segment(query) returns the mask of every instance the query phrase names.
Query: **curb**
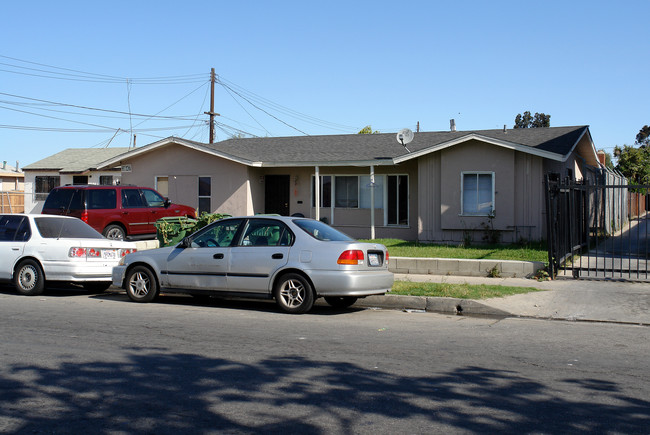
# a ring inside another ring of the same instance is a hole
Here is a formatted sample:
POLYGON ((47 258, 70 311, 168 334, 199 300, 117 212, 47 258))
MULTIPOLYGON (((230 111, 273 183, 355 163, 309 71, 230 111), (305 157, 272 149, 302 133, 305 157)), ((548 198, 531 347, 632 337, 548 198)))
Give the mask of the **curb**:
POLYGON ((515 316, 514 314, 491 307, 474 300, 453 298, 394 295, 386 294, 388 295, 370 296, 364 298, 360 298, 355 304, 355 306, 367 308, 380 308, 407 311, 422 311, 446 314, 486 316, 495 317, 504 317, 515 316))

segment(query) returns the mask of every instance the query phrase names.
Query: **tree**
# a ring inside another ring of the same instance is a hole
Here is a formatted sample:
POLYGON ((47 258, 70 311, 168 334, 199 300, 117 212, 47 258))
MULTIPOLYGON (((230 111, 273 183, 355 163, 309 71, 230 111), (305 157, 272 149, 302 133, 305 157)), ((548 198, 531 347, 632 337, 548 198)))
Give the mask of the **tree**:
POLYGON ((618 159, 616 169, 624 175, 630 184, 645 185, 650 184, 650 147, 643 146, 636 148, 632 146, 624 145, 622 149, 617 145, 614 150, 614 154, 618 159))
POLYGON ((357 133, 360 134, 377 134, 381 132, 377 131, 373 131, 371 125, 368 125, 366 126, 357 133))
POLYGON ((641 128, 639 132, 636 136, 636 143, 644 147, 650 145, 650 126, 646 125, 645 126, 641 128))
POLYGON ((522 114, 518 114, 515 119, 515 124, 513 128, 533 128, 550 127, 550 119, 551 115, 547 115, 543 113, 535 113, 534 118, 531 114, 530 111, 526 111, 522 114))

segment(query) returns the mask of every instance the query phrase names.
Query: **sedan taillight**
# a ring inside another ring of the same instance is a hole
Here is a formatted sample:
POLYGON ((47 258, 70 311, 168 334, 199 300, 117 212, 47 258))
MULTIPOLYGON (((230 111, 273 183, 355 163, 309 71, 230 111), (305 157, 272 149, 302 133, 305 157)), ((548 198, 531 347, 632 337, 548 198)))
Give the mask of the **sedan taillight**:
POLYGON ((388 250, 386 250, 385 255, 385 263, 386 265, 389 264, 389 254, 388 250))
POLYGON ((337 261, 338 264, 353 265, 358 265, 363 264, 364 260, 364 255, 363 251, 359 250, 347 250, 342 253, 339 257, 337 261))
POLYGON ((86 256, 86 248, 80 248, 74 247, 69 249, 69 252, 68 256, 72 258, 81 258, 86 256))
POLYGON ((121 249, 120 252, 122 258, 128 254, 136 252, 137 250, 136 248, 133 248, 129 249, 121 249))

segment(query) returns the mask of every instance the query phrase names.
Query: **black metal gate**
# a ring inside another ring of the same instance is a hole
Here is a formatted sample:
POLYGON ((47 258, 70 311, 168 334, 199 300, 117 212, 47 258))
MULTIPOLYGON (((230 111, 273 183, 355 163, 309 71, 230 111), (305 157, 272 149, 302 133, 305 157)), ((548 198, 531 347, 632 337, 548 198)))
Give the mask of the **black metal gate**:
POLYGON ((549 264, 549 273, 552 277, 563 276, 598 278, 611 278, 633 280, 650 280, 648 256, 650 244, 646 205, 646 193, 650 186, 627 185, 620 177, 605 177, 603 184, 554 179, 547 174, 545 181, 546 187, 547 232, 549 264))

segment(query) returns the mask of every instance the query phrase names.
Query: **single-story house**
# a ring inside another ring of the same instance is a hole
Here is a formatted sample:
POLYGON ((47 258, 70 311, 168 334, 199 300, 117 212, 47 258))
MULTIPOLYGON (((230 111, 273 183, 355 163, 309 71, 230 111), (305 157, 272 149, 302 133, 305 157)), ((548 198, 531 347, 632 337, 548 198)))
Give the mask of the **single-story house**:
POLYGON ((544 173, 555 173, 562 177, 583 179, 590 170, 601 167, 588 126, 563 127, 415 133, 412 142, 402 145, 394 134, 365 134, 262 138, 236 138, 210 144, 170 137, 110 158, 98 165, 97 170, 112 170, 121 167, 122 183, 154 187, 173 201, 196 207, 198 211, 226 213, 233 215, 249 215, 258 213, 297 214, 324 220, 356 238, 374 237, 439 242, 481 241, 486 232, 498 232, 502 242, 543 239, 545 234, 544 173))
POLYGON ((81 184, 110 185, 119 184, 121 175, 120 167, 109 168, 98 170, 97 167, 99 163, 129 151, 129 147, 117 147, 115 148, 70 148, 26 166, 23 168, 25 176, 24 184, 25 198, 25 210, 29 213, 40 213, 48 193, 55 187, 68 184, 81 184))
POLYGON ((4 192, 21 191, 24 189, 24 173, 21 169, 7 164, 7 161, 3 161, 0 167, 0 192, 4 192))

